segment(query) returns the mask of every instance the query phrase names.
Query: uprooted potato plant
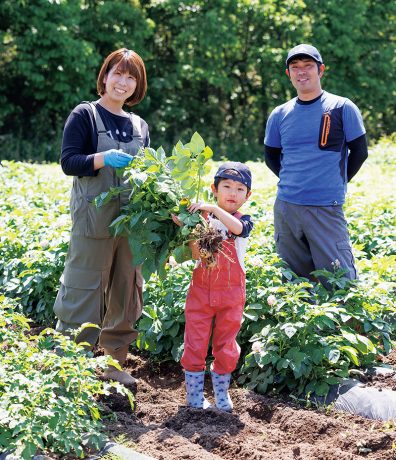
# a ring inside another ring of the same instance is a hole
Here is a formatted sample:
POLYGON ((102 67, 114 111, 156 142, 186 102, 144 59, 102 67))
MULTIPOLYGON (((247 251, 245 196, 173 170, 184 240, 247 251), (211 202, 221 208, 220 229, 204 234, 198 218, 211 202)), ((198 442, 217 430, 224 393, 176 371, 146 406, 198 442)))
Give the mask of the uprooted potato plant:
POLYGON ((187 209, 192 199, 198 202, 201 196, 208 198, 207 191, 203 192, 203 177, 211 169, 207 162, 213 155, 212 150, 204 142, 199 133, 194 133, 189 143, 185 144, 179 141, 174 147, 171 155, 167 156, 162 148, 155 150, 151 148, 142 149, 131 164, 122 173, 124 180, 124 187, 114 187, 100 195, 96 200, 97 207, 104 206, 108 201, 121 194, 129 194, 129 202, 122 207, 120 216, 113 221, 110 227, 114 235, 122 235, 127 237, 136 265, 142 264, 143 276, 148 280, 153 271, 165 276, 165 265, 172 254, 178 263, 191 259, 191 251, 188 244, 192 239, 196 239, 200 248, 210 252, 206 258, 211 258, 221 247, 221 237, 213 238, 213 232, 199 212, 191 214, 187 209), (172 220, 172 214, 176 215, 183 226, 179 227, 172 220), (199 224, 199 233, 190 233, 199 224))

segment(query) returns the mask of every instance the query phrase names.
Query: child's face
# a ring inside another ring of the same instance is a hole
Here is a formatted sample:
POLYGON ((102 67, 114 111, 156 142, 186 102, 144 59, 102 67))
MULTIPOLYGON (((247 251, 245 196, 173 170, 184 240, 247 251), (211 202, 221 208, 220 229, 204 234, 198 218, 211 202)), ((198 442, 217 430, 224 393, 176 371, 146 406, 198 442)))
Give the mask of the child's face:
POLYGON ((247 200, 251 194, 245 185, 237 181, 230 179, 224 179, 219 182, 217 190, 212 183, 212 191, 217 201, 218 206, 231 214, 237 211, 247 200))

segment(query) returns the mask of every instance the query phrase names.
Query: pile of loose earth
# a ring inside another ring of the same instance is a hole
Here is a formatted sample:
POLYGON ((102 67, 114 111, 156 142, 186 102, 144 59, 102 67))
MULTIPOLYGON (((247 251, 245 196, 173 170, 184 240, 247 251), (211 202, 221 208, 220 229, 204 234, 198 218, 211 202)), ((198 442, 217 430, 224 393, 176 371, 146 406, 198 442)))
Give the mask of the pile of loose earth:
MULTIPOLYGON (((117 439, 141 452, 160 460, 217 460, 221 459, 278 460, 353 460, 357 459, 386 460, 396 459, 396 428, 394 424, 374 421, 343 413, 303 409, 291 403, 259 395, 234 386, 230 392, 234 405, 234 412, 230 414, 211 409, 205 411, 185 407, 184 375, 179 365, 172 362, 165 362, 155 365, 139 357, 129 355, 128 366, 133 375, 139 378, 135 411, 131 411, 127 401, 113 394, 106 402, 110 409, 117 413, 117 421, 108 423, 108 432, 113 439, 117 439)), ((213 401, 213 392, 208 378, 206 394, 213 401)))

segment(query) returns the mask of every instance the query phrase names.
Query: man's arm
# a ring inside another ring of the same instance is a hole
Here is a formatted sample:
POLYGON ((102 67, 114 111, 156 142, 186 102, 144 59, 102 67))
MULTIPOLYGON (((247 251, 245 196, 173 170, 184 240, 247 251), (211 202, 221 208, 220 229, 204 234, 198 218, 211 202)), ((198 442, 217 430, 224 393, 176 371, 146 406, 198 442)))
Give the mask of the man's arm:
POLYGON ((281 164, 281 148, 273 147, 272 147, 265 145, 265 153, 264 151, 265 162, 268 168, 278 177, 279 177, 281 164))
POLYGON ((347 143, 348 148, 350 152, 348 157, 347 174, 347 178, 348 182, 352 179, 359 170, 364 162, 368 156, 368 149, 366 136, 365 134, 347 143))

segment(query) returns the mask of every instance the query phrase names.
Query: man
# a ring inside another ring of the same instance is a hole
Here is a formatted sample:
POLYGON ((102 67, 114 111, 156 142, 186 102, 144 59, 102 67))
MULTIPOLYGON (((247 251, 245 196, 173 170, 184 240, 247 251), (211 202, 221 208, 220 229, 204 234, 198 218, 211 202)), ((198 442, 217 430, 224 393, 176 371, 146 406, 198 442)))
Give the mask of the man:
POLYGON ((359 108, 349 100, 322 90, 321 81, 325 68, 320 52, 312 45, 302 44, 290 49, 286 61, 286 73, 297 92, 297 97, 275 108, 268 119, 264 143, 266 165, 279 177, 277 197, 274 208, 275 239, 278 253, 297 275, 312 278, 309 274, 316 269, 332 270, 339 266, 346 270, 346 278, 355 279, 357 275, 342 206, 345 200, 346 185, 358 171, 368 155, 365 130, 359 108))

